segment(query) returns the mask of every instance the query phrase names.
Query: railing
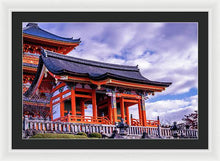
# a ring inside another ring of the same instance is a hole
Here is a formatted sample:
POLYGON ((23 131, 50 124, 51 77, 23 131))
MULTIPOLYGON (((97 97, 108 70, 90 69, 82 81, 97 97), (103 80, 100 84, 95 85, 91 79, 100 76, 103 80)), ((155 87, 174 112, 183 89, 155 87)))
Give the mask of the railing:
POLYGON ((29 119, 26 115, 24 119, 23 129, 25 130, 29 129, 33 130, 50 131, 57 131, 67 133, 71 133, 86 132, 91 133, 96 132, 101 133, 101 132, 105 134, 110 136, 112 134, 113 130, 117 130, 116 129, 115 125, 107 125, 97 124, 81 123, 65 122, 57 121, 41 120, 33 118, 34 119, 29 119))
POLYGON ((139 119, 137 119, 131 118, 131 126, 142 126, 141 121, 140 123, 139 119))
MULTIPOLYGON (((160 120, 146 120, 146 126, 149 127, 156 127, 160 124, 159 121, 160 120)), ((131 118, 131 126, 142 126, 143 124, 139 121, 141 120, 137 119, 131 118)))
POLYGON ((52 120, 55 121, 67 122, 82 123, 98 124, 104 124, 109 125, 113 123, 108 119, 109 118, 105 116, 101 117, 97 117, 95 118, 92 116, 87 116, 73 115, 69 115, 69 114, 63 117, 60 117, 56 119, 52 120))
MULTIPOLYGON (((46 131, 58 131, 66 133, 71 133, 86 132, 90 133, 97 132, 105 134, 109 136, 111 135, 114 130, 118 130, 115 125, 96 124, 86 123, 63 122, 59 121, 54 121, 34 119, 30 119, 26 116, 25 115, 24 120, 23 129, 26 130, 28 129, 46 131)), ((169 129, 171 128, 161 128, 160 126, 156 127, 152 127, 134 126, 130 126, 127 130, 127 134, 130 136, 137 136, 141 137, 141 136, 145 131, 147 133, 149 137, 154 138, 159 138, 157 137, 166 138, 172 138, 173 135, 171 130, 169 129)), ((198 138, 198 132, 197 128, 192 130, 178 130, 177 132, 179 136, 183 135, 186 137, 194 138, 198 138)))
POLYGON ((159 120, 154 121, 156 120, 146 120, 146 125, 149 126, 156 127, 160 124, 159 120))

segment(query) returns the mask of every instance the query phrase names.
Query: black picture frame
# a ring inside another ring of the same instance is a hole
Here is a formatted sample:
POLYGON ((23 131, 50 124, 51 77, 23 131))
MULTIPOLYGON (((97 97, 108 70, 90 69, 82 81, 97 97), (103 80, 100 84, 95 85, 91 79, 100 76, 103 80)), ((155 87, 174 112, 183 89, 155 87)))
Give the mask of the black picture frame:
POLYGON ((12 149, 208 149, 208 12, 12 12, 12 149), (71 140, 22 140, 22 22, 198 22, 198 45, 199 49, 198 62, 199 77, 198 88, 198 103, 199 125, 199 138, 196 140, 125 140, 71 140))

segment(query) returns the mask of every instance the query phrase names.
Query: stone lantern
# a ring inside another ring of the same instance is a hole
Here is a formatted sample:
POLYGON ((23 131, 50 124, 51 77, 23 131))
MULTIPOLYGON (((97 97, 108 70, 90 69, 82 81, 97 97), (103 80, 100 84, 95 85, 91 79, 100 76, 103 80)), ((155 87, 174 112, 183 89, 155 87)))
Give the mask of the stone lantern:
POLYGON ((123 118, 121 118, 121 122, 117 123, 119 124, 115 126, 118 128, 119 128, 119 135, 123 138, 125 138, 127 134, 126 130, 128 129, 126 128, 130 128, 128 127, 130 126, 125 123, 124 122, 123 118))
POLYGON ((180 129, 177 127, 177 123, 175 122, 174 121, 173 126, 171 126, 170 130, 172 131, 172 135, 175 139, 176 138, 178 137, 178 132, 176 132, 180 129))

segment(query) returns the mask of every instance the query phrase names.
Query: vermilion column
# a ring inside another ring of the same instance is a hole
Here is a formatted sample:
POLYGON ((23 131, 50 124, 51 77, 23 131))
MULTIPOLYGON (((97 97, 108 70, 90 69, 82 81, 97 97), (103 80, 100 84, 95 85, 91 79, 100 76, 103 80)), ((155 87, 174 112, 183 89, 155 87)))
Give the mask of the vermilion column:
POLYGON ((72 115, 76 115, 76 106, 75 93, 75 87, 71 87, 71 103, 72 115))
POLYGON ((121 115, 121 119, 122 117, 124 121, 125 120, 124 107, 124 98, 122 96, 120 99, 120 103, 121 115))
POLYGON ((126 111, 127 122, 125 122, 129 125, 130 125, 129 112, 129 106, 127 106, 125 107, 126 111))
POLYGON ((142 98, 142 108, 143 122, 143 126, 146 126, 146 115, 145 104, 145 100, 143 95, 142 98))
POLYGON ((93 112, 93 116, 95 120, 97 117, 97 111, 96 98, 96 89, 92 89, 92 102, 93 112))
POLYGON ((80 106, 81 104, 81 115, 84 116, 85 116, 85 102, 83 101, 82 100, 80 106))
POLYGON ((64 115, 64 102, 62 98, 62 94, 60 100, 61 100, 60 105, 60 112, 62 118, 64 115))
POLYGON ((112 111, 113 115, 112 113, 113 117, 113 123, 115 124, 116 121, 117 123, 117 108, 116 95, 115 91, 112 91, 111 102, 112 107, 112 111))
POLYGON ((141 126, 143 121, 142 120, 142 110, 140 109, 142 109, 141 105, 141 101, 142 100, 138 99, 138 104, 139 118, 139 119, 141 126))

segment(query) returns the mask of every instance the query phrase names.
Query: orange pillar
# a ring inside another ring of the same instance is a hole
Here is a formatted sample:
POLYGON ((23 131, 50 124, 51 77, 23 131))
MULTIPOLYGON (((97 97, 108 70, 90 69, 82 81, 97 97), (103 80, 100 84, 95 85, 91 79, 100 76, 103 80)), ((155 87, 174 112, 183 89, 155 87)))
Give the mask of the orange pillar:
POLYGON ((140 123, 142 126, 142 112, 141 107, 142 109, 141 104, 141 100, 139 98, 138 103, 139 118, 140 123))
POLYGON ((97 111, 96 98, 96 89, 92 89, 92 102, 93 112, 93 116, 95 120, 97 117, 97 111))
POLYGON ((62 98, 62 94, 60 100, 61 100, 60 105, 60 112, 62 118, 64 115, 64 102, 62 98))
POLYGON ((50 113, 51 121, 53 121, 53 112, 52 99, 50 101, 50 113))
POLYGON ((71 87, 71 103, 72 115, 76 115, 76 106, 75 93, 75 87, 71 87))
POLYGON ((124 107, 124 98, 122 96, 120 99, 120 104, 121 114, 121 118, 125 121, 124 107))
POLYGON ((112 110, 111 99, 112 98, 108 97, 108 113, 110 121, 112 122, 112 110))
POLYGON ((82 100, 80 104, 81 106, 81 115, 84 116, 85 114, 85 102, 83 101, 82 100))
POLYGON ((112 91, 111 102, 112 107, 112 111, 113 115, 112 113, 113 117, 113 123, 114 125, 117 121, 117 106, 116 99, 116 95, 115 91, 112 91))
POLYGON ((127 106, 125 107, 126 111, 126 115, 127 119, 126 123, 129 125, 130 125, 129 112, 129 106, 127 106))
POLYGON ((145 100, 143 95, 142 97, 142 108, 143 122, 143 126, 146 126, 146 120, 147 122, 146 118, 146 114, 145 105, 145 100))

